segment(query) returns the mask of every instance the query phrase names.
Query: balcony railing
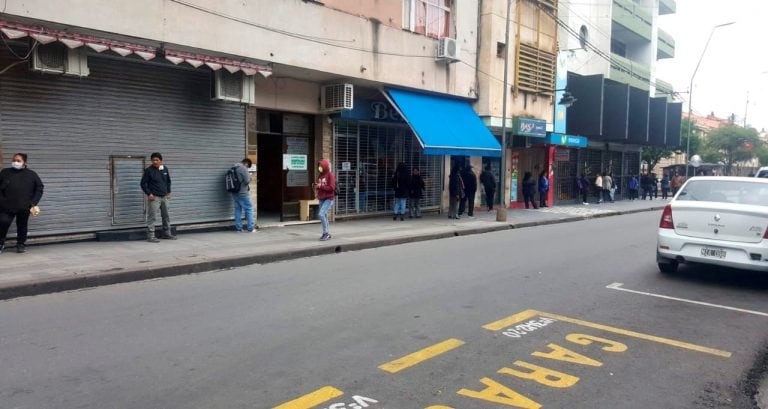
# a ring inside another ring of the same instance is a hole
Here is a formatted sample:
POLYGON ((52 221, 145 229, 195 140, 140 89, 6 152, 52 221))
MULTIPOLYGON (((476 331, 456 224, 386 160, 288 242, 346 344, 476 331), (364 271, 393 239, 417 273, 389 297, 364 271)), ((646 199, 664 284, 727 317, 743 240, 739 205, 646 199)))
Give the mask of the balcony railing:
POLYGON ((674 0, 660 0, 659 5, 659 14, 661 15, 672 14, 676 13, 676 1, 674 0))
POLYGON ((613 21, 639 36, 649 41, 651 40, 652 30, 652 15, 645 9, 631 0, 613 0, 613 8, 612 17, 613 21))
POLYGON ((659 29, 658 32, 657 59, 668 58, 674 58, 675 54, 675 41, 673 37, 668 33, 663 30, 659 29))
POLYGON ((674 88, 672 84, 663 80, 657 78, 655 82, 656 88, 656 96, 659 97, 664 96, 671 97, 674 90, 674 88))
POLYGON ((650 89, 650 69, 647 65, 641 64, 615 54, 611 54, 611 69, 609 78, 615 81, 628 84, 637 88, 648 90, 650 89))

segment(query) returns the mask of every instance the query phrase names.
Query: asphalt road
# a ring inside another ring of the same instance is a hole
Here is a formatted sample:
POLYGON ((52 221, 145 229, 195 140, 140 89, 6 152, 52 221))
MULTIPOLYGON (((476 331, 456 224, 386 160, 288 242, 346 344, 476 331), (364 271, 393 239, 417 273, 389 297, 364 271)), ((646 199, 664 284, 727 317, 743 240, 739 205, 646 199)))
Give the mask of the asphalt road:
POLYGON ((309 407, 338 409, 385 408, 736 408, 749 407, 743 391, 750 388, 747 379, 768 338, 768 277, 726 270, 682 267, 680 273, 668 277, 657 272, 654 259, 655 233, 659 212, 654 212, 426 242, 208 273, 11 300, 0 302, 0 408, 296 408, 309 407), (626 290, 679 298, 671 299, 626 290))

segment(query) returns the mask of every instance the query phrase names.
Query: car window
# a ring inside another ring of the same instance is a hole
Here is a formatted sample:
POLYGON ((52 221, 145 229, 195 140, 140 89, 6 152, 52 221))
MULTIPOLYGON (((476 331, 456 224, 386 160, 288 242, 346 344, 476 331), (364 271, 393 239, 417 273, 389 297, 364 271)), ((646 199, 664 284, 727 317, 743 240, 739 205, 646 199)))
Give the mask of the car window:
POLYGON ((732 203, 768 206, 768 185, 761 183, 730 180, 691 180, 679 194, 676 200, 685 201, 699 201, 725 203, 732 203))
POLYGON ((762 169, 764 170, 760 170, 757 174, 756 177, 763 178, 768 178, 768 169, 762 169))

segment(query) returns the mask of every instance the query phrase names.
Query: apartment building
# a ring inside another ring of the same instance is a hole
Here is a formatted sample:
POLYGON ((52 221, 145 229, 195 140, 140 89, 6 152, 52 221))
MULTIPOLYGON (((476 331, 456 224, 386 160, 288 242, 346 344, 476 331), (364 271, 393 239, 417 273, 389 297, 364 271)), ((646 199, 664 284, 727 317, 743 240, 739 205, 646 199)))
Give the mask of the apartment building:
POLYGON ((391 175, 398 162, 419 168, 428 184, 424 207, 438 209, 444 205, 444 182, 451 156, 498 157, 502 148, 470 106, 478 96, 478 1, 426 0, 359 1, 345 0, 251 0, 247 1, 163 0, 50 2, 45 0, 6 0, 0 16, 0 160, 7 164, 13 152, 25 152, 45 183, 44 212, 33 226, 32 235, 84 234, 141 227, 145 219, 146 202, 138 187, 142 169, 148 165, 150 152, 162 152, 173 179, 173 221, 182 226, 231 223, 231 202, 223 187, 223 174, 230 165, 246 156, 254 160, 252 189, 259 225, 298 219, 299 208, 312 199, 311 183, 316 176, 315 160, 330 158, 340 183, 335 212, 340 217, 391 211, 391 175))

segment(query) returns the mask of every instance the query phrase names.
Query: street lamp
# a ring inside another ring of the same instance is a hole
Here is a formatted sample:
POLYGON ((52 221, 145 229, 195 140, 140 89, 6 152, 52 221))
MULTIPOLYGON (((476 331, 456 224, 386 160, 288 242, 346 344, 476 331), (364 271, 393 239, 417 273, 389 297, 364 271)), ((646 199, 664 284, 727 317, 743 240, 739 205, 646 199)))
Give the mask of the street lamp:
POLYGON ((689 90, 689 108, 688 113, 689 125, 686 152, 686 178, 688 178, 689 174, 690 143, 693 128, 692 109, 692 91, 695 77, 705 54, 711 39, 716 29, 734 24, 736 22, 731 22, 715 25, 712 29, 709 36, 696 67, 691 78, 689 90))

